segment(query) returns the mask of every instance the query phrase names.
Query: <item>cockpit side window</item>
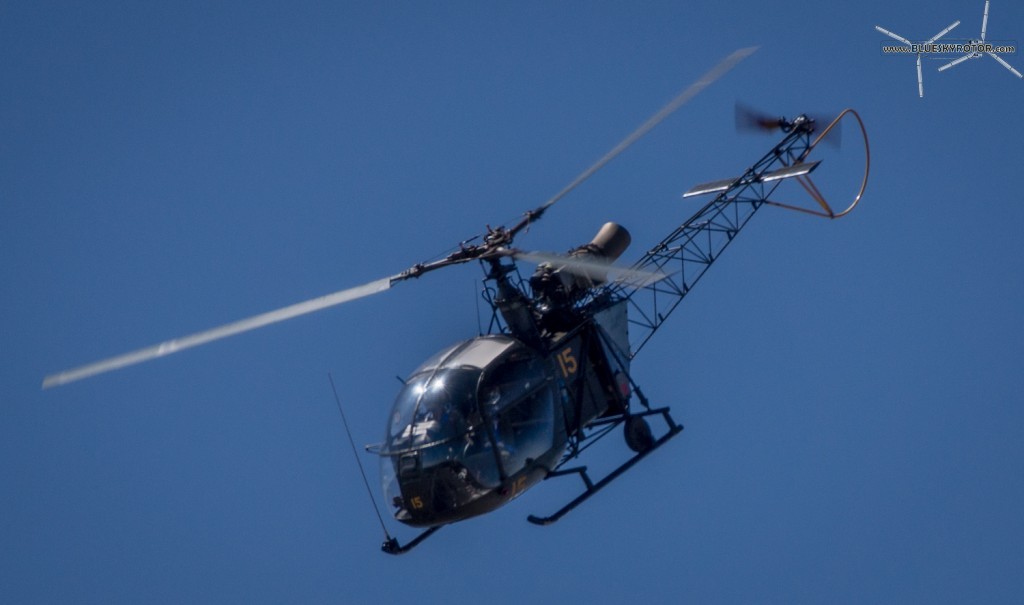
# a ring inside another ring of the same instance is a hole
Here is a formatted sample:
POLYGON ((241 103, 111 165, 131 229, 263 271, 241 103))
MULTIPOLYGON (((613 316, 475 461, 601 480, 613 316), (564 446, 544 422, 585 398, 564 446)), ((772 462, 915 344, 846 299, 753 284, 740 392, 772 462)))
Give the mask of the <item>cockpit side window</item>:
POLYGON ((481 389, 481 403, 485 408, 485 412, 492 413, 502 410, 538 388, 546 379, 545 367, 542 360, 531 356, 509 359, 499 366, 489 375, 485 377, 481 389))
POLYGON ((481 406, 490 423, 505 474, 510 475, 522 469, 531 459, 535 459, 552 447, 554 428, 554 384, 548 380, 547 368, 541 359, 531 356, 524 356, 518 359, 509 359, 483 380, 481 387, 481 406))

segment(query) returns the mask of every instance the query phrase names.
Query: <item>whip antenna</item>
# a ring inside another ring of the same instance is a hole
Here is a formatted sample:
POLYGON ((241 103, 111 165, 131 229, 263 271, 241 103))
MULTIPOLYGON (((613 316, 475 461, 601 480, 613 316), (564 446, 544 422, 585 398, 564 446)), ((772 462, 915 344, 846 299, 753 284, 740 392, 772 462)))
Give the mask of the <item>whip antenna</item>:
POLYGON ((347 436, 365 486, 373 506, 374 511, 385 534, 388 543, 394 540, 390 535, 384 522, 374 497, 352 436, 332 375, 329 371, 328 376, 337 406, 341 416, 345 430, 347 436))

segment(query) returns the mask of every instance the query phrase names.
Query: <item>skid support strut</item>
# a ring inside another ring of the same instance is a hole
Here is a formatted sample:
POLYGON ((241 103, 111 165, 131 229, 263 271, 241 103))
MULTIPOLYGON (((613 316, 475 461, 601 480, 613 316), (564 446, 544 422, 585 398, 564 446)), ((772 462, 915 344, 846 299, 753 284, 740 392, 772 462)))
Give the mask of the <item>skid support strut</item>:
MULTIPOLYGON (((586 488, 584 492, 552 515, 545 517, 530 515, 527 519, 532 523, 539 525, 549 525, 557 521, 566 514, 588 499, 652 452, 660 447, 682 431, 684 427, 676 423, 672 418, 667 407, 646 411, 640 414, 633 414, 633 417, 661 414, 668 427, 668 432, 657 440, 647 449, 634 455, 624 463, 604 477, 596 482, 592 481, 588 474, 585 466, 561 469, 557 469, 549 473, 545 479, 575 474, 579 475, 583 481, 586 488)), ((614 424, 620 424, 626 420, 621 417, 614 420, 614 424)))

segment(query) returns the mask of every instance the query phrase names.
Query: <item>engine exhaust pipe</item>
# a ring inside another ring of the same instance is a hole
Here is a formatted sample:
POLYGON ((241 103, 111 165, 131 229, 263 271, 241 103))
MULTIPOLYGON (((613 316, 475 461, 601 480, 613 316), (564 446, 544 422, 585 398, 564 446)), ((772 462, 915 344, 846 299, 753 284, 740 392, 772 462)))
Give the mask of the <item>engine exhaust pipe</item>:
POLYGON ((571 252, 569 256, 588 256, 595 260, 605 261, 610 264, 619 258, 631 243, 631 236, 625 228, 615 222, 607 222, 601 228, 591 242, 571 252))

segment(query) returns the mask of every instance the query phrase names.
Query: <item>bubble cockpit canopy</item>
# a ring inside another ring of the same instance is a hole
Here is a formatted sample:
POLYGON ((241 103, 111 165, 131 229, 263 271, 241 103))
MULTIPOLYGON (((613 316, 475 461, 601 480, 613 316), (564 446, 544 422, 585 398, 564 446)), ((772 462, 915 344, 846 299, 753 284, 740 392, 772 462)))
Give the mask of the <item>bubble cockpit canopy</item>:
POLYGON ((546 361, 534 351, 510 336, 497 335, 474 338, 439 352, 413 372, 396 399, 387 426, 384 443, 375 451, 382 456, 382 479, 386 496, 395 509, 395 518, 413 525, 446 521, 464 513, 464 507, 500 485, 503 479, 517 472, 552 449, 554 442, 556 388, 546 361))

